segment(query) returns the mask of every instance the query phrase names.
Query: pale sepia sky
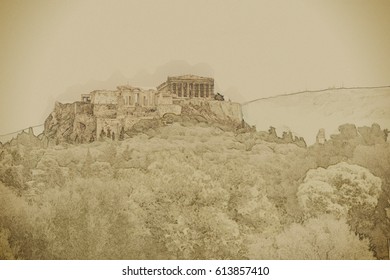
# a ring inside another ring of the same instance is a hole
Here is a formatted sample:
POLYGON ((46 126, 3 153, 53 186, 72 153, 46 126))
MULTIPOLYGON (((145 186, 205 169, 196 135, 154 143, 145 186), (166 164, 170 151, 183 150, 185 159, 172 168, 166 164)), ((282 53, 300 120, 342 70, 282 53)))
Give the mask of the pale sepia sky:
POLYGON ((42 123, 56 101, 71 89, 79 88, 88 92, 103 85, 112 86, 108 81, 137 83, 141 86, 157 86, 154 81, 166 75, 192 71, 196 74, 213 75, 221 93, 231 92, 233 100, 242 101, 308 89, 321 89, 336 86, 373 86, 390 85, 390 1, 336 0, 272 0, 234 1, 230 0, 158 1, 100 1, 0 0, 0 134, 42 123), (170 70, 176 73, 164 73, 170 70))

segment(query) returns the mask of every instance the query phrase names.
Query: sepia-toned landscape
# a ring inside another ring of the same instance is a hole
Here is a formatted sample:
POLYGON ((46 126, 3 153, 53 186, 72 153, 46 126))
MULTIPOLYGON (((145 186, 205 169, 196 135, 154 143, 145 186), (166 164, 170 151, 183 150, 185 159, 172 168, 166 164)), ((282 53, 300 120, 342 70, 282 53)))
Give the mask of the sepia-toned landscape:
MULTIPOLYGON (((293 0, 173 0, 167 1, 145 0, 38 0, 26 1, 0 0, 0 260, 389 260, 390 254, 390 0, 293 0)), ((156 267, 163 262, 151 262, 156 267)))
MULTIPOLYGON (((128 86, 81 95, 81 101, 67 104, 56 103, 53 112, 46 118, 44 132, 36 137, 31 129, 21 132, 12 140, 0 146, 0 259, 383 259, 388 258, 388 240, 390 236, 390 148, 388 140, 388 129, 374 123, 370 126, 357 127, 352 123, 340 124, 337 134, 326 137, 324 128, 318 130, 315 143, 307 145, 304 138, 285 130, 279 137, 273 126, 266 131, 258 131, 243 120, 240 104, 224 100, 223 95, 212 91, 214 79, 190 75, 169 78, 155 90, 128 86), (206 91, 205 81, 211 85, 206 91)), ((298 97, 303 106, 307 106, 304 101, 313 97, 309 93, 298 97)), ((379 91, 383 98, 389 98, 389 89, 379 91)), ((355 108, 363 108, 359 102, 362 98, 358 94, 355 108)), ((341 103, 340 96, 334 105, 341 103)))

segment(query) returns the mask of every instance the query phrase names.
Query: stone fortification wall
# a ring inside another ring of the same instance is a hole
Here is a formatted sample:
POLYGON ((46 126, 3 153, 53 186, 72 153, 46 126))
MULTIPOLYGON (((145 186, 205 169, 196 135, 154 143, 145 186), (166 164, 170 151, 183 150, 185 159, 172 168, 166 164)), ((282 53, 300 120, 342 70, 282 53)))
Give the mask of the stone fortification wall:
POLYGON ((181 113, 181 109, 182 109, 180 105, 172 104, 165 104, 163 105, 159 105, 157 108, 158 113, 159 117, 163 117, 165 114, 172 113, 176 115, 180 115, 181 113))
POLYGON ((91 93, 91 102, 94 104, 117 104, 117 99, 119 95, 119 91, 105 90, 97 90, 92 92, 91 93))
POLYGON ((94 104, 93 111, 93 115, 99 118, 116 118, 118 110, 118 106, 113 104, 94 104))
POLYGON ((223 119, 229 119, 238 122, 242 122, 243 118, 241 107, 242 106, 238 103, 231 102, 217 101, 209 101, 209 105, 212 112, 216 114, 217 117, 223 119))
MULTIPOLYGON (((238 103, 223 101, 211 100, 193 99, 188 100, 183 100, 178 104, 185 105, 192 105, 201 108, 207 108, 208 112, 215 115, 215 117, 221 120, 230 120, 238 123, 242 123, 243 117, 241 107, 242 106, 238 103)), ((207 111, 203 113, 208 113, 207 111)))

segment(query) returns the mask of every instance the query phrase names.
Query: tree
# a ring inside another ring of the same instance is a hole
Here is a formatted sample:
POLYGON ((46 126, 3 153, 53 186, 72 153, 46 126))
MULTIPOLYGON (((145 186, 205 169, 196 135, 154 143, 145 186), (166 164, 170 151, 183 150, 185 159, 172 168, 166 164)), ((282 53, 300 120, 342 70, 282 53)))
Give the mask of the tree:
POLYGON ((44 171, 44 175, 40 177, 39 181, 43 183, 48 187, 61 186, 65 183, 65 178, 61 169, 57 161, 55 156, 49 155, 47 156, 43 156, 40 160, 37 165, 37 169, 44 171))
POLYGON ((104 146, 102 153, 100 156, 100 160, 103 161, 110 163, 112 165, 115 163, 116 159, 117 151, 116 147, 113 142, 108 145, 104 146))
POLYGON ((162 234, 159 235, 163 237, 166 248, 169 252, 171 257, 178 259, 243 259, 242 255, 244 246, 243 240, 243 236, 240 232, 238 223, 230 218, 226 213, 214 207, 203 207, 196 206, 192 207, 185 207, 181 213, 179 211, 175 222, 161 221, 162 234))
POLYGON ((87 154, 81 170, 82 172, 81 171, 82 176, 87 178, 91 176, 92 172, 91 166, 93 162, 93 160, 89 148, 87 151, 87 154))
POLYGON ((122 156, 124 159, 125 160, 127 161, 131 159, 132 152, 129 150, 129 145, 126 145, 126 149, 123 151, 122 156))
POLYGON ((24 188, 23 184, 24 184, 23 170, 23 166, 19 165, 17 166, 11 166, 6 169, 3 176, 0 179, 4 184, 14 187, 16 190, 20 191, 24 188))
MULTIPOLYGON (((375 228, 369 231, 364 231, 364 233, 369 235, 375 249, 376 254, 378 258, 387 259, 388 257, 388 249, 387 240, 390 236, 390 159, 390 146, 389 142, 384 144, 378 144, 371 146, 359 146, 355 149, 353 159, 352 157, 352 162, 368 169, 376 176, 380 177, 382 181, 382 192, 378 200, 378 204, 374 215, 369 212, 366 214, 371 215, 370 220, 375 222, 376 226, 375 228)), ((359 225, 360 219, 356 218, 354 224, 359 225)), ((361 207, 356 209, 356 211, 365 211, 361 207)))
POLYGON ((125 131, 123 126, 120 131, 119 140, 122 141, 123 141, 125 136, 125 131))
POLYGON ((99 138, 100 141, 104 140, 104 139, 106 136, 106 134, 103 128, 102 129, 100 133, 99 138))
POLYGON ((303 183, 299 186, 297 194, 299 203, 307 216, 312 217, 328 213, 334 214, 335 216, 339 217, 348 215, 349 210, 356 207, 362 207, 369 211, 373 211, 377 204, 381 189, 381 182, 380 178, 376 177, 367 169, 356 165, 351 165, 343 162, 338 164, 331 166, 326 169, 320 168, 308 171, 303 183))
POLYGON ((15 259, 14 252, 9 244, 10 232, 8 229, 4 229, 0 227, 0 260, 11 260, 15 259))
POLYGON ((261 238, 257 238, 249 247, 249 259, 293 259, 310 260, 314 259, 323 260, 360 259, 374 259, 373 254, 369 250, 369 243, 368 239, 361 239, 355 233, 351 232, 345 219, 338 219, 329 215, 326 215, 310 219, 303 224, 294 223, 287 228, 275 237, 261 238))

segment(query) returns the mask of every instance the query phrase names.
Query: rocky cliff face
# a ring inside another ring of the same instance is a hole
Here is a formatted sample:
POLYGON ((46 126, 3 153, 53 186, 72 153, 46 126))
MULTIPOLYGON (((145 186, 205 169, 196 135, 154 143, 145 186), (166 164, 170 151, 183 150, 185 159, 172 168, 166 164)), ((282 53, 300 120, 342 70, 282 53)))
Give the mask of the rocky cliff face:
POLYGON ((9 141, 3 144, 2 145, 0 141, 0 149, 4 148, 15 147, 21 145, 27 147, 39 147, 43 146, 40 136, 35 136, 32 128, 29 128, 27 132, 23 131, 17 134, 17 136, 13 138, 9 141))
POLYGON ((243 119, 242 111, 241 110, 241 106, 239 103, 227 102, 213 101, 209 101, 209 106, 212 112, 215 113, 218 118, 234 121, 240 123, 243 119))
POLYGON ((53 111, 46 120, 44 126, 44 137, 48 143, 52 143, 57 144, 61 142, 76 143, 80 143, 91 142, 95 140, 96 130, 96 120, 93 114, 93 105, 91 104, 79 102, 75 102, 71 104, 62 104, 57 102, 53 111))
POLYGON ((188 100, 190 101, 185 101, 180 104, 182 107, 182 114, 189 115, 199 115, 203 117, 208 120, 217 120, 230 122, 233 124, 240 124, 243 120, 241 108, 241 105, 238 103, 219 101, 212 101, 192 100, 188 100))
POLYGON ((203 122, 223 124, 234 129, 244 127, 240 104, 228 102, 220 101, 188 100, 178 104, 160 105, 154 110, 139 107, 134 109, 129 114, 122 112, 120 106, 111 103, 110 108, 104 105, 97 105, 81 102, 75 102, 71 104, 66 104, 56 103, 55 107, 53 111, 46 120, 44 126, 43 140, 46 145, 54 144, 58 144, 62 142, 73 143, 83 143, 92 142, 102 137, 97 136, 100 132, 108 129, 115 132, 117 138, 121 130, 125 130, 128 135, 133 135, 149 128, 150 124, 166 125, 170 123, 166 118, 167 115, 181 116, 176 121, 183 121, 190 117, 193 121, 196 117, 203 122))

